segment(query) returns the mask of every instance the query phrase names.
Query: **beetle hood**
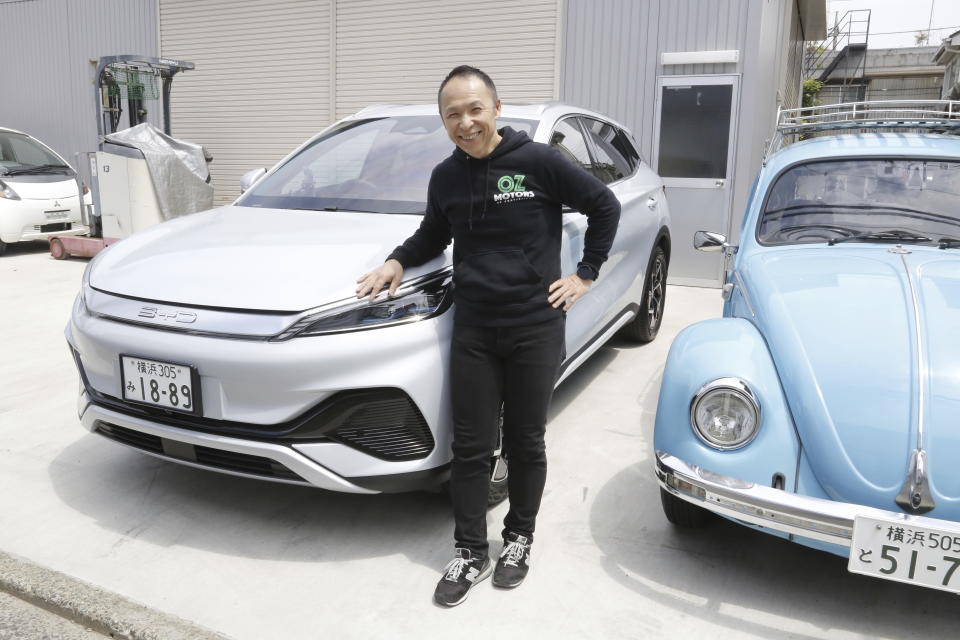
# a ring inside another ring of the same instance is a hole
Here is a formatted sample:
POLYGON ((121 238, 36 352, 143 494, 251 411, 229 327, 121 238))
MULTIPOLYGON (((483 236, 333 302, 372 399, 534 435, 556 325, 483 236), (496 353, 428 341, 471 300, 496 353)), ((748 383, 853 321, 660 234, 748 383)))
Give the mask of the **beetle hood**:
POLYGON ((905 480, 910 453, 917 445, 918 424, 923 414, 924 447, 928 452, 931 483, 941 518, 947 510, 960 512, 960 477, 955 472, 955 462, 960 456, 960 430, 956 419, 960 408, 960 251, 914 246, 906 253, 898 253, 889 246, 817 248, 793 248, 755 254, 743 271, 746 289, 769 344, 800 438, 819 482, 834 499, 897 510, 895 498, 905 480))

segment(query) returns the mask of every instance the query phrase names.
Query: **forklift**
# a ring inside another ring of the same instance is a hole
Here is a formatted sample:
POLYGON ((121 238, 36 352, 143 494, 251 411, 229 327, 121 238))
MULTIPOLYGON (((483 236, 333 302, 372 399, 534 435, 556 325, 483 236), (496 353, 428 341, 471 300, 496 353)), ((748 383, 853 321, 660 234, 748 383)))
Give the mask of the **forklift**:
MULTIPOLYGON (((164 133, 169 136, 171 131, 170 96, 173 78, 177 73, 195 69, 192 62, 132 55, 99 57, 94 82, 98 140, 98 151, 76 153, 77 167, 81 164, 80 156, 84 156, 89 169, 92 204, 84 203, 83 194, 84 188, 77 176, 83 223, 90 229, 89 236, 58 236, 50 239, 50 254, 57 259, 65 259, 71 256, 91 257, 106 247, 138 230, 162 222, 160 202, 143 153, 135 147, 107 140, 107 136, 118 133, 124 112, 131 128, 148 121, 144 101, 159 100, 164 133)), ((204 159, 208 164, 212 159, 204 148, 204 159)), ((210 179, 207 171, 206 182, 210 179)))

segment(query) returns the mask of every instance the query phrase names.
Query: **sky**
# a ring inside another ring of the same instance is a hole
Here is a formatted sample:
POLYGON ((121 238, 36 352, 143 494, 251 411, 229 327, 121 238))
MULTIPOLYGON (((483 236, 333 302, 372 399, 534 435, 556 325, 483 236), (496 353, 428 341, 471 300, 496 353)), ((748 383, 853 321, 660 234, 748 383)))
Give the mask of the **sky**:
POLYGON ((929 45, 939 46, 943 38, 960 29, 960 1, 956 0, 827 0, 827 25, 828 29, 833 25, 835 15, 842 20, 844 14, 849 10, 871 9, 868 42, 870 49, 916 46, 915 34, 919 31, 926 33, 929 25, 930 29, 929 45))

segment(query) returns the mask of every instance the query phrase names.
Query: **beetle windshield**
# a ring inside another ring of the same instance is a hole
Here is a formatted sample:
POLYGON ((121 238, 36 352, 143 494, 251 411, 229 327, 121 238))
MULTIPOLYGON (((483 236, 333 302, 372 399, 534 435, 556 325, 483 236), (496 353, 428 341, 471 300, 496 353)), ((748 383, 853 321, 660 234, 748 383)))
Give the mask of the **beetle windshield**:
POLYGON ((758 240, 764 244, 818 243, 847 238, 856 239, 898 235, 917 243, 936 243, 939 238, 960 236, 960 162, 937 160, 876 158, 839 161, 812 162, 792 167, 779 176, 769 193, 759 225, 758 240))
MULTIPOLYGON (((273 173, 260 181, 237 202, 242 206, 330 211, 343 210, 367 212, 421 214, 425 211, 428 182, 433 168, 453 151, 454 146, 448 137, 439 117, 435 115, 381 118, 347 122, 307 146, 273 173)), ((532 135, 537 121, 500 118, 497 126, 508 126, 532 135)))

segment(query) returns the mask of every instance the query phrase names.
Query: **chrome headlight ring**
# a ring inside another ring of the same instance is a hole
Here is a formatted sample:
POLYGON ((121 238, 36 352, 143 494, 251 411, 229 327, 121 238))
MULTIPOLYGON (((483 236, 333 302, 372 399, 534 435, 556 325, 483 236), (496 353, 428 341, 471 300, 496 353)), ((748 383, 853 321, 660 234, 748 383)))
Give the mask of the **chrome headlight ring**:
POLYGON ((747 384, 738 378, 728 377, 713 380, 702 386, 693 397, 690 407, 690 421, 693 431, 704 443, 713 448, 721 450, 733 450, 743 447, 753 440, 759 431, 761 420, 761 407, 755 395, 747 384))

